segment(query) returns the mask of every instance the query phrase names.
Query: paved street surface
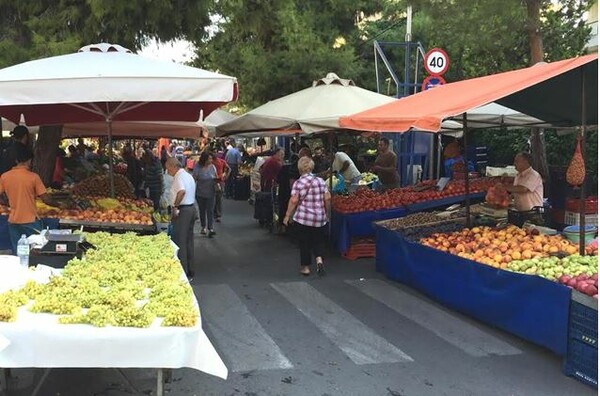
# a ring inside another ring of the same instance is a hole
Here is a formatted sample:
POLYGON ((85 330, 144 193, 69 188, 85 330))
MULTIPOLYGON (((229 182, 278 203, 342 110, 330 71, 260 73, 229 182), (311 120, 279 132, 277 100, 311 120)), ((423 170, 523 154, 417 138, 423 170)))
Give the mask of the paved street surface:
MULTIPOLYGON (((320 278, 315 275, 305 278, 298 274, 298 252, 292 242, 286 238, 269 234, 252 219, 252 208, 245 202, 227 201, 227 211, 214 239, 197 238, 197 278, 192 282, 202 310, 203 327, 230 371, 227 381, 189 369, 174 370, 172 382, 166 386, 168 396, 215 395, 223 396, 298 395, 417 396, 440 395, 496 395, 500 396, 565 395, 593 395, 597 391, 561 374, 561 359, 548 351, 447 309, 401 284, 388 281, 374 270, 374 259, 347 261, 331 252, 326 260, 327 276, 320 278)), ((40 395, 82 396, 89 395, 107 396, 135 394, 116 371, 108 369, 58 369, 52 371, 40 395)), ((154 395, 155 381, 154 370, 126 369, 125 373, 141 394, 154 395)), ((18 379, 16 395, 29 395, 35 377, 41 370, 21 369, 13 372, 18 379)))

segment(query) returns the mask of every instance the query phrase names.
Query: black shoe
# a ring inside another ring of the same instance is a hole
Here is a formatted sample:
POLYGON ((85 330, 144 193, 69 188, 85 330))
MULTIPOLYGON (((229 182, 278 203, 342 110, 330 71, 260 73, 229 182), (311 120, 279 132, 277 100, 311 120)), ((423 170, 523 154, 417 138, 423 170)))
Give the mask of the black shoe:
POLYGON ((320 277, 321 276, 325 275, 324 263, 317 263, 317 273, 320 277))
POLYGON ((188 281, 191 283, 193 280, 195 275, 194 271, 189 271, 186 273, 188 281))
POLYGON ((208 237, 211 238, 215 235, 216 235, 216 232, 213 230, 209 230, 208 233, 208 237))
POLYGON ((221 218, 220 217, 216 217, 218 218, 215 218, 215 221, 219 223, 221 222, 221 218))

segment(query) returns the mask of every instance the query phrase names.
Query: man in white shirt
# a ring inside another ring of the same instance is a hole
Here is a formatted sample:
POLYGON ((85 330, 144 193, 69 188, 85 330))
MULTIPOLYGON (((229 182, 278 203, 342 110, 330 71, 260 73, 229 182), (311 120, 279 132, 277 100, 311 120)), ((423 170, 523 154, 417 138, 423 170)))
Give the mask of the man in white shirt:
POLYGON ((339 171, 347 182, 354 184, 358 183, 360 179, 361 174, 348 154, 342 151, 340 151, 335 154, 334 159, 332 166, 332 170, 335 172, 339 171))
POLYGON ((166 169, 169 175, 173 177, 173 181, 171 185, 171 195, 172 217, 171 221, 172 227, 172 234, 171 238, 175 244, 179 247, 178 257, 186 272, 187 277, 191 281, 194 275, 194 249, 193 232, 194 224, 197 219, 197 214, 195 206, 195 198, 196 184, 192 176, 186 170, 182 169, 181 163, 175 158, 171 157, 166 160, 166 169))

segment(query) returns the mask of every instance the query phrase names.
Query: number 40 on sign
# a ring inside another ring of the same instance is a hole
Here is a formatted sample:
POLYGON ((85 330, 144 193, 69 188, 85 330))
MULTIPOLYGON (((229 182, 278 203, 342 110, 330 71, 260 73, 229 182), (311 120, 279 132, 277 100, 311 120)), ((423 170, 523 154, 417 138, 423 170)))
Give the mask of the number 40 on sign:
POLYGON ((424 57, 424 66, 426 71, 431 75, 436 76, 440 76, 444 74, 448 69, 449 65, 449 58, 446 52, 440 48, 433 48, 426 53, 424 57))

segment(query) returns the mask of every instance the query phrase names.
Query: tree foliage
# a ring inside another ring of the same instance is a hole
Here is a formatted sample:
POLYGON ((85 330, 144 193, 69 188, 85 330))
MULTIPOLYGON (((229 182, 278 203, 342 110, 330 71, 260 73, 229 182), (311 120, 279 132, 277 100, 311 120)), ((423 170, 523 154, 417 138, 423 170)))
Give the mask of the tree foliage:
POLYGON ((133 50, 138 50, 151 38, 165 41, 177 38, 186 38, 192 40, 199 40, 206 34, 204 29, 210 22, 208 14, 209 0, 61 0, 30 0, 24 1, 0 0, 0 68, 33 59, 73 52, 87 44, 101 42, 108 42, 122 45, 133 50))

